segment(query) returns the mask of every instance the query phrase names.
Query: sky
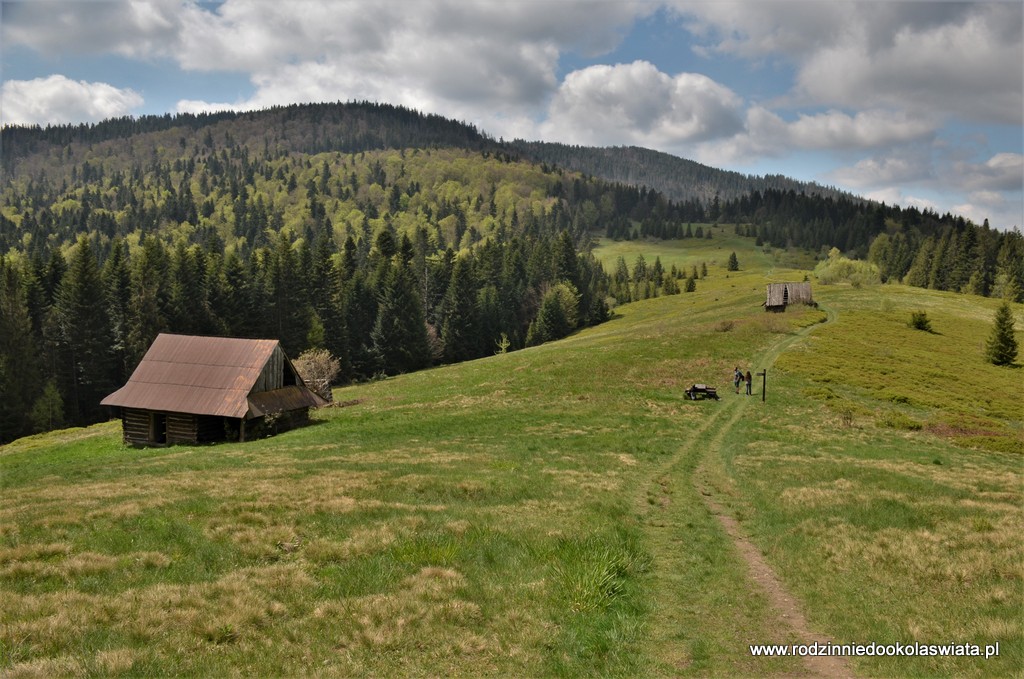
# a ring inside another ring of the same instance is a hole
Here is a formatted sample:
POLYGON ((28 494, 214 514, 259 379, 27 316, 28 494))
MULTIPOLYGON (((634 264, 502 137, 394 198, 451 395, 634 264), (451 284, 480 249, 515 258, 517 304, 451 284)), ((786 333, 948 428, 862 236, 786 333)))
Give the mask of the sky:
POLYGON ((213 4, 189 0, 101 1, 0 0, 0 123, 5 124, 54 124, 94 122, 113 116, 252 109, 302 102, 367 100, 395 104, 471 123, 495 138, 538 140, 595 146, 637 145, 748 174, 779 174, 836 187, 887 203, 953 213, 1006 230, 1024 222, 1024 3, 844 0, 227 0, 213 4))

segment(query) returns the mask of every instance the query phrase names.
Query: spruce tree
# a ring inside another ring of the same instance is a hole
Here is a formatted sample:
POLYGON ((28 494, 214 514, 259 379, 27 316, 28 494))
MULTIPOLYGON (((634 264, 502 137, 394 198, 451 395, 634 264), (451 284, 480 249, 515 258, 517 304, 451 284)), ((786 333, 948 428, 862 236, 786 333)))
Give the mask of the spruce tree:
POLYGON ((227 336, 246 337, 255 337, 257 333, 256 325, 253 321, 254 302, 251 289, 251 278, 245 263, 234 249, 224 258, 216 275, 219 280, 220 295, 211 301, 212 312, 224 325, 227 336))
POLYGON ((477 292, 476 308, 480 339, 483 347, 490 347, 501 338, 504 329, 503 318, 504 314, 498 289, 493 285, 487 285, 477 292))
POLYGON ((59 288, 53 314, 56 322, 60 378, 70 420, 75 423, 87 423, 99 420, 102 410, 99 401, 115 388, 113 357, 111 352, 112 336, 107 308, 102 302, 105 298, 105 290, 94 251, 88 238, 82 235, 71 257, 68 268, 59 288))
POLYGON ((343 311, 347 344, 345 355, 354 375, 360 378, 368 378, 374 376, 377 362, 372 350, 371 334, 375 325, 377 316, 377 296, 362 272, 358 272, 343 286, 341 307, 343 311))
POLYGON ((645 259, 642 254, 639 254, 634 264, 633 277, 633 281, 639 283, 647 280, 649 275, 647 264, 645 259))
POLYGON ((33 404, 30 415, 33 431, 42 432, 59 428, 64 425, 63 402, 54 380, 50 380, 45 385, 42 393, 33 404))
POLYGON ((662 281, 664 274, 664 268, 660 260, 660 256, 656 256, 655 261, 650 270, 650 279, 658 282, 662 281))
POLYGON ((565 280, 578 287, 579 283, 579 266, 575 246, 571 235, 566 231, 561 233, 555 246, 554 277, 559 280, 565 280))
POLYGON ((148 236, 142 241, 140 254, 132 259, 132 287, 133 293, 130 305, 130 323, 128 329, 127 365, 132 366, 137 364, 159 333, 168 330, 169 268, 169 258, 161 241, 154 236, 148 236))
POLYGON ((739 271, 739 265, 737 257, 735 252, 732 252, 729 257, 727 267, 727 271, 739 271))
POLYGON ((286 235, 282 232, 278 237, 276 245, 269 258, 267 269, 269 300, 269 316, 268 337, 279 339, 286 354, 297 356, 308 347, 307 339, 312 326, 313 310, 307 298, 305 282, 302 275, 298 259, 286 235))
POLYGON ((543 297, 540 308, 536 317, 529 327, 526 342, 528 346, 534 346, 563 337, 570 332, 570 325, 565 313, 565 308, 553 287, 543 297))
POLYGON ((613 280, 616 283, 621 285, 629 282, 631 277, 630 271, 624 259, 621 255, 617 258, 615 271, 613 280))
POLYGON ((935 242, 932 237, 928 237, 920 245, 910 267, 905 276, 903 282, 908 285, 918 287, 927 287, 932 266, 933 253, 935 249, 935 242))
POLYGON ((416 279, 409 263, 395 263, 388 269, 379 289, 376 320, 371 335, 373 353, 377 360, 377 369, 389 375, 416 371, 429 365, 430 356, 424 316, 416 279))
POLYGON ((29 433, 30 406, 42 391, 39 381, 39 360, 31 329, 31 321, 18 271, 0 256, 0 393, 4 394, 0 401, 0 444, 29 433))
POLYGON ((1001 366, 1013 364, 1017 356, 1018 346, 1014 333, 1014 321, 1012 311, 1008 302, 1004 302, 997 310, 994 321, 994 326, 986 344, 986 358, 990 363, 1001 366))
POLYGON ((127 247, 119 237, 113 241, 111 253, 104 266, 102 276, 106 294, 105 299, 110 320, 112 344, 111 349, 113 356, 116 382, 123 382, 128 376, 131 366, 128 365, 128 355, 130 316, 130 307, 132 294, 131 285, 131 276, 127 259, 127 247))
POLYGON ((470 264, 466 257, 459 257, 454 263, 451 279, 442 306, 441 321, 441 338, 444 345, 445 361, 456 362, 473 358, 479 356, 480 342, 476 320, 476 293, 470 264))

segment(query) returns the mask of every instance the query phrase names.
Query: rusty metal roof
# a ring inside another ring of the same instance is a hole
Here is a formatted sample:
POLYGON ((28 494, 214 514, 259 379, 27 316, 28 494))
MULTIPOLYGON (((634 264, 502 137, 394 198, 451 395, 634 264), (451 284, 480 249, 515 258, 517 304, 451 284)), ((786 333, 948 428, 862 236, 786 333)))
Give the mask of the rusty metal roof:
MULTIPOLYGON (((179 335, 162 333, 156 338, 125 386, 101 400, 102 405, 238 418, 259 416, 268 412, 281 412, 272 408, 273 403, 303 403, 295 407, 308 407, 322 404, 292 393, 286 398, 262 399, 258 408, 251 408, 250 399, 259 395, 251 392, 264 367, 278 345, 278 341, 179 335)), ((299 392, 308 392, 313 399, 318 399, 303 384, 294 388, 299 392)))
POLYGON ((255 417, 263 415, 326 405, 326 401, 307 388, 293 385, 273 390, 251 394, 249 398, 250 416, 255 417))

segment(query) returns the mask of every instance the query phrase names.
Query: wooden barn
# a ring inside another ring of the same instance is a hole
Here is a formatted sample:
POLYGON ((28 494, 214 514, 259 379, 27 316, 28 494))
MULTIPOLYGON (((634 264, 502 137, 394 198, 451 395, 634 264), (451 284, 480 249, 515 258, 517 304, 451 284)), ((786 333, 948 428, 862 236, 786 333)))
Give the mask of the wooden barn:
POLYGON ((197 443, 235 438, 242 442, 256 430, 273 422, 276 427, 285 428, 303 423, 308 419, 308 408, 324 405, 325 401, 306 387, 277 341, 179 335, 161 333, 155 340, 125 385, 102 400, 100 404, 120 408, 125 443, 139 445, 165 445, 177 443, 197 443))
POLYGON ((785 282, 767 284, 765 308, 768 311, 784 311, 788 304, 802 304, 815 306, 809 282, 785 282))

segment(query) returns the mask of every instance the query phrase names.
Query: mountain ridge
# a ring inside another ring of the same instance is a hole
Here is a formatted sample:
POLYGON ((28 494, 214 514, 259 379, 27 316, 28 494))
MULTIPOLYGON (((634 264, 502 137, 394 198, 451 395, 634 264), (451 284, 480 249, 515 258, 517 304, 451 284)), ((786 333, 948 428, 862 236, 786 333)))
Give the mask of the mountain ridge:
POLYGON ((119 139, 174 130, 207 130, 209 146, 218 138, 240 143, 254 149, 267 146, 265 135, 268 128, 273 134, 273 143, 293 152, 313 154, 327 151, 354 152, 412 147, 426 148, 443 146, 514 153, 535 162, 549 164, 616 183, 655 190, 674 202, 698 201, 709 206, 715 198, 731 200, 756 191, 775 190, 800 192, 836 198, 841 196, 870 204, 868 199, 835 188, 778 175, 749 175, 703 164, 673 154, 637 146, 595 147, 540 141, 498 141, 472 124, 395 105, 362 101, 302 104, 271 107, 254 111, 226 111, 196 114, 187 113, 120 117, 89 124, 34 126, 6 126, 0 130, 0 151, 5 173, 13 175, 26 158, 69 144, 95 145, 119 139), (313 136, 301 133, 302 122, 318 126, 313 136), (254 129, 253 123, 261 123, 262 129, 254 129))
POLYGON ((540 141, 517 140, 510 142, 511 146, 529 158, 587 174, 614 182, 657 190, 671 200, 681 202, 696 199, 707 205, 717 196, 721 200, 731 200, 756 191, 776 190, 812 194, 833 198, 844 197, 867 203, 872 201, 852 193, 810 182, 806 182, 779 175, 750 175, 706 165, 683 157, 660 151, 637 146, 592 147, 540 141))

